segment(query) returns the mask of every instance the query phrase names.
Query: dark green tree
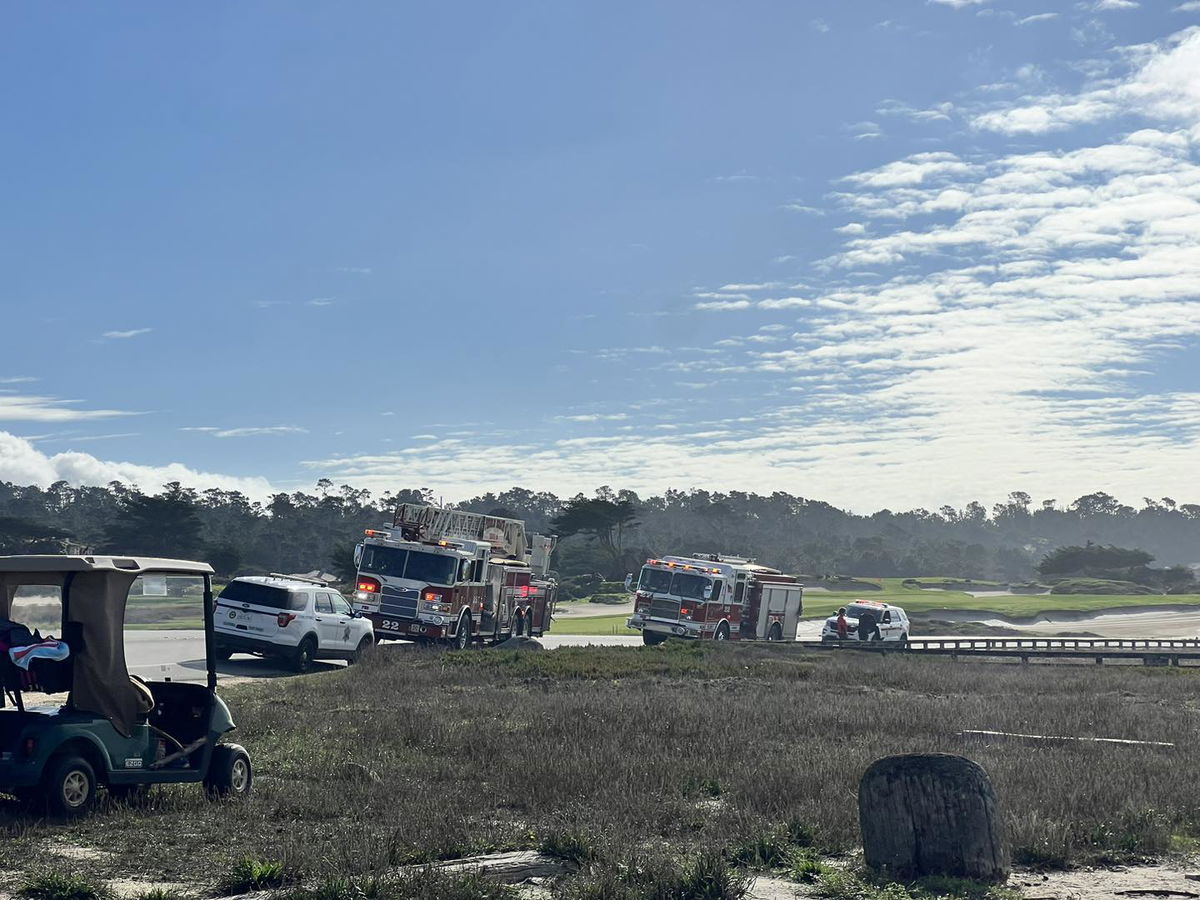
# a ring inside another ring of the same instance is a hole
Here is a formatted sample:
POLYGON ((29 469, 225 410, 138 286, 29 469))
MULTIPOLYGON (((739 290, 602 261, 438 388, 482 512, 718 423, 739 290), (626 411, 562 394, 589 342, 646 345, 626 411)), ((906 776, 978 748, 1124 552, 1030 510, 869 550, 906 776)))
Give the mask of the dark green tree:
POLYGON ((115 519, 107 530, 106 550, 114 553, 181 558, 193 558, 202 554, 201 521, 197 512, 197 498, 194 491, 182 487, 176 482, 164 486, 164 493, 157 495, 130 494, 124 500, 115 519))

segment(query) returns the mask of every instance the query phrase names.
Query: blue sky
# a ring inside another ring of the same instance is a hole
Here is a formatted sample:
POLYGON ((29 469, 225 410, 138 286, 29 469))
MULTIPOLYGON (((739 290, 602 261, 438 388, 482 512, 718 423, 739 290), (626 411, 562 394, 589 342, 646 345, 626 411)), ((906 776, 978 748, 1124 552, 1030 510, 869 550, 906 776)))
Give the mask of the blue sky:
POLYGON ((167 479, 265 493, 310 487, 321 476, 380 490, 427 485, 452 500, 516 484, 568 493, 598 487, 783 490, 863 510, 998 499, 1012 489, 1064 501, 1091 490, 1188 500, 1200 454, 1200 78, 1200 1, 880 0, 874 3, 362 3, 4 5, 0 26, 0 163, 8 174, 0 221, 4 350, 0 363, 0 479, 36 483, 132 481, 151 491, 167 479))

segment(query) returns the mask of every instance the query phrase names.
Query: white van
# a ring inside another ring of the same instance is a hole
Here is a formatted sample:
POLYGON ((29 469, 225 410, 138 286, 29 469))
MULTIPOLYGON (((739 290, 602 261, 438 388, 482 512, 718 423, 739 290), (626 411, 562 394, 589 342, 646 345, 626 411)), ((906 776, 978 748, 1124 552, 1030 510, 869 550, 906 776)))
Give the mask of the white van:
POLYGON ((374 645, 372 622, 354 609, 339 592, 318 583, 276 575, 236 577, 222 590, 215 603, 215 651, 218 659, 227 659, 235 652, 284 657, 300 672, 308 671, 314 659, 343 659, 353 663, 374 645))
MULTIPOLYGON (((906 642, 909 637, 910 621, 903 609, 897 606, 876 601, 857 599, 846 605, 846 618, 848 626, 848 640, 877 640, 897 642, 906 642), (869 614, 879 629, 877 634, 874 629, 864 635, 859 635, 859 624, 864 614, 869 614)), ((837 615, 833 614, 825 621, 821 635, 822 641, 835 641, 839 639, 837 628, 837 615)))

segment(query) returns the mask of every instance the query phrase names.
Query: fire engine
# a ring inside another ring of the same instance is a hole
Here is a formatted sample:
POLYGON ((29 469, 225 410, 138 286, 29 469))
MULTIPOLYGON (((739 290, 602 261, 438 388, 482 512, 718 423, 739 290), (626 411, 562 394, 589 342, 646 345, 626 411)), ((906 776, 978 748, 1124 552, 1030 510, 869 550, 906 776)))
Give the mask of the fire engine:
POLYGON ((447 641, 463 649, 476 640, 502 641, 513 635, 539 636, 549 629, 558 587, 548 572, 554 537, 526 533, 523 521, 407 502, 397 507, 391 529, 369 529, 355 551, 357 570, 355 607, 373 621, 376 639, 402 639, 422 641, 447 641))
POLYGON ((803 609, 803 589, 796 577, 756 564, 750 559, 712 554, 694 554, 689 557, 666 556, 647 560, 634 587, 633 575, 627 576, 627 588, 635 592, 635 610, 626 625, 641 631, 645 645, 659 644, 670 637, 722 640, 795 641, 798 621, 803 609))

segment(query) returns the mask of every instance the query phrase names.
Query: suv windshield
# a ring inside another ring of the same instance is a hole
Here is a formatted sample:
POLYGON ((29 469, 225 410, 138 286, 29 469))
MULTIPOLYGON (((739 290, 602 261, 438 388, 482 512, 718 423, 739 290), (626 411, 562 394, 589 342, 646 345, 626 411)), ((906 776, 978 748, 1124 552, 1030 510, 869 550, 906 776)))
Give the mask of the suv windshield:
POLYGON ((710 580, 702 576, 667 571, 660 569, 645 567, 642 571, 638 587, 641 590, 659 593, 670 593, 684 598, 700 600, 704 598, 703 592, 706 586, 710 584, 710 580))
POLYGON ((453 584, 457 561, 455 557, 413 550, 368 545, 363 548, 360 571, 392 578, 404 578, 434 584, 453 584))
POLYGON ((307 592, 295 592, 282 588, 255 582, 235 581, 229 582, 219 595, 219 599, 240 603, 246 603, 274 609, 299 611, 304 609, 307 599, 307 592))
POLYGON ((878 621, 882 620, 883 610, 877 607, 862 605, 852 605, 848 606, 846 614, 848 618, 860 618, 864 612, 873 616, 878 621))

